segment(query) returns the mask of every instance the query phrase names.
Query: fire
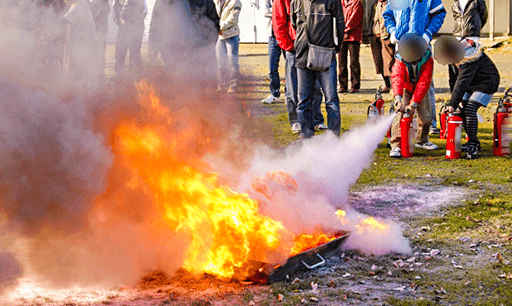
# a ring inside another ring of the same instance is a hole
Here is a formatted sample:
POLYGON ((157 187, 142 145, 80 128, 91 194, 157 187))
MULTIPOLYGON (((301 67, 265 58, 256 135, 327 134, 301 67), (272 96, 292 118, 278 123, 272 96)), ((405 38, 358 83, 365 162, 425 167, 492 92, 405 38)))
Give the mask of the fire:
MULTIPOLYGON (((379 221, 372 217, 371 216, 363 218, 358 215, 359 223, 354 226, 357 230, 357 234, 361 234, 366 231, 379 231, 383 233, 388 233, 389 225, 379 221)), ((336 211, 336 214, 341 223, 341 224, 345 225, 349 224, 349 220, 346 217, 346 212, 340 209, 336 211)))
POLYGON ((337 214, 339 221, 340 219, 341 224, 346 225, 348 224, 348 220, 344 217, 346 217, 346 212, 344 210, 338 209, 336 212, 336 216, 337 214))
POLYGON ((373 217, 367 217, 363 219, 362 219, 359 224, 355 225, 358 230, 358 234, 362 233, 366 230, 376 230, 382 232, 387 232, 389 228, 389 225, 378 221, 373 217))
MULTIPOLYGON (((122 122, 115 131, 115 153, 132 175, 126 185, 129 189, 141 188, 153 198, 153 202, 164 211, 166 223, 173 231, 186 234, 190 241, 184 256, 183 268, 193 272, 208 273, 222 277, 230 277, 249 260, 265 260, 265 254, 282 247, 283 241, 288 234, 281 223, 259 213, 258 204, 247 195, 234 192, 227 187, 221 185, 216 173, 204 173, 192 164, 201 164, 197 161, 189 161, 177 155, 181 151, 179 138, 192 136, 194 130, 185 130, 182 134, 169 136, 168 131, 157 125, 142 125, 132 122, 122 122)), ((139 104, 149 109, 149 114, 165 124, 172 122, 168 109, 160 103, 151 86, 140 82, 137 87, 139 91, 139 104)))
MULTIPOLYGON (((240 272, 248 262, 255 261, 275 263, 276 258, 282 260, 335 239, 337 235, 328 235, 322 231, 292 236, 282 223, 260 213, 259 203, 247 194, 237 193, 221 183, 217 174, 206 170, 210 168, 193 154, 187 154, 187 145, 194 139, 195 145, 210 148, 211 142, 207 137, 202 137, 200 130, 188 125, 179 131, 172 128, 173 119, 171 110, 162 103, 151 85, 143 81, 137 84, 139 105, 149 112, 145 117, 152 119, 150 123, 127 119, 118 124, 113 134, 113 149, 118 164, 122 165, 130 175, 123 185, 130 189, 143 191, 151 200, 153 206, 162 213, 162 223, 173 231, 189 238, 183 258, 182 268, 195 273, 205 273, 228 278, 240 272)), ((291 175, 282 171, 276 171, 253 180, 253 188, 271 200, 276 189, 294 193, 298 191, 298 185, 291 175)), ((337 214, 342 224, 346 224, 344 211, 339 210, 337 214)))
POLYGON ((302 234, 294 237, 294 245, 290 254, 292 256, 308 250, 329 242, 339 237, 339 236, 335 235, 330 237, 323 233, 318 234, 302 234))

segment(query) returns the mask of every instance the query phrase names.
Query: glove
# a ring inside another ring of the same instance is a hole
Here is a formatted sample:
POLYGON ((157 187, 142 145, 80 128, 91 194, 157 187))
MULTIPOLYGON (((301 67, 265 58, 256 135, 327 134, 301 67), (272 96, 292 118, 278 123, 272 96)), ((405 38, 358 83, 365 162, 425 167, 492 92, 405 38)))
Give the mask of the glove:
POLYGON ((431 40, 429 36, 425 33, 422 35, 422 37, 426 42, 428 46, 430 44, 430 40, 431 40))
POLYGON ((413 116, 417 108, 418 104, 414 102, 410 103, 410 104, 406 106, 405 111, 411 116, 413 116))
POLYGON ((402 106, 402 96, 400 95, 396 95, 394 98, 394 105, 396 112, 400 111, 402 106))
POLYGON ((390 42, 393 44, 397 44, 398 42, 398 38, 397 40, 396 35, 395 33, 397 32, 392 32, 390 38, 390 42))

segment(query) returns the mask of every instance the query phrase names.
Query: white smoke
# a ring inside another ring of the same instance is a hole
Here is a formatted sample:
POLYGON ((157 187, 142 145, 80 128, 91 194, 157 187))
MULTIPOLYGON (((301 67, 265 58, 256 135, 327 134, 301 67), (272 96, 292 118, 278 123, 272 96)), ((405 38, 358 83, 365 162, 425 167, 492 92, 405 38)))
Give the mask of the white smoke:
POLYGON ((309 232, 320 225, 327 229, 343 229, 353 232, 350 239, 348 245, 368 253, 381 254, 393 251, 406 253, 410 251, 409 243, 402 236, 400 226, 392 221, 379 219, 388 225, 388 230, 384 233, 367 228, 360 230, 355 227, 367 216, 357 212, 349 206, 348 196, 350 187, 355 184, 361 173, 371 162, 375 150, 382 141, 392 121, 394 116, 386 116, 375 122, 369 121, 366 125, 354 129, 338 137, 328 132, 289 146, 283 151, 278 151, 265 147, 257 149, 254 157, 251 162, 251 169, 242 177, 240 190, 252 190, 250 183, 254 175, 265 176, 265 173, 280 170, 287 172, 295 179, 298 185, 297 193, 288 190, 273 193, 272 199, 264 198, 256 192, 250 192, 251 196, 259 199, 265 214, 283 222, 286 228, 295 233, 309 232), (346 211, 345 224, 341 223, 335 213, 338 207, 346 211))

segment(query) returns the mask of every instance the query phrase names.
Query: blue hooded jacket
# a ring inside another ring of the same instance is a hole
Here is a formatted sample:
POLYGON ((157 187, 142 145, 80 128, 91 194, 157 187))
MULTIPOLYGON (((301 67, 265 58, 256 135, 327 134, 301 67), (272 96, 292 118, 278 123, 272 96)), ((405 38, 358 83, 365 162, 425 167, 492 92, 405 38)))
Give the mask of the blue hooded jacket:
POLYGON ((432 38, 440 29, 444 21, 446 14, 446 10, 445 10, 441 0, 408 0, 409 5, 406 9, 400 10, 392 10, 389 1, 386 9, 383 14, 386 30, 398 40, 406 33, 415 33, 422 37, 426 35, 430 42, 432 38))

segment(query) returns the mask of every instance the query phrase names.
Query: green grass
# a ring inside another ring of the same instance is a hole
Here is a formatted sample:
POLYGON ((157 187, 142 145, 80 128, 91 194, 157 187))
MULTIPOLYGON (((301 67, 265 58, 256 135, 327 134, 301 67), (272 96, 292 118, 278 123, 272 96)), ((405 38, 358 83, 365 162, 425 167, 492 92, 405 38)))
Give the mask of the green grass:
MULTIPOLYGON (((404 233, 414 247, 421 249, 443 249, 443 254, 428 262, 428 269, 418 269, 413 273, 391 267, 394 275, 387 277, 383 271, 378 276, 391 279, 399 283, 415 283, 418 287, 413 296, 398 296, 392 293, 384 296, 377 304, 396 305, 435 305, 439 304, 466 305, 512 305, 512 279, 498 277, 502 275, 512 275, 512 264, 499 263, 492 255, 501 251, 512 263, 512 157, 496 157, 492 155, 492 116, 495 107, 494 103, 479 112, 485 120, 479 124, 479 137, 483 148, 478 159, 474 160, 459 159, 451 160, 445 158, 446 141, 434 136, 430 140, 439 146, 439 150, 429 151, 417 149, 413 158, 392 159, 384 139, 375 152, 373 162, 362 173, 353 189, 361 189, 367 186, 399 183, 428 186, 449 186, 467 191, 464 200, 439 209, 434 216, 415 216, 402 220, 406 222, 404 233), (478 256, 468 245, 475 242, 481 242, 478 256), (452 258, 463 264, 464 269, 453 268, 452 258), (460 237, 468 237, 472 242, 463 242, 460 237), (492 248, 491 244, 500 244, 499 249, 492 248), (439 293, 441 288, 447 293, 439 293), (422 232, 421 228, 429 229, 422 232)), ((322 301, 342 302, 348 295, 348 302, 363 302, 367 293, 360 295, 340 289, 327 289, 325 285, 333 278, 343 287, 349 280, 339 277, 347 271, 343 269, 321 277, 303 279, 296 284, 280 283, 270 286, 275 299, 280 293, 285 297, 284 302, 275 304, 292 305, 310 289, 312 280, 320 284, 322 291, 319 297, 322 301)), ((343 102, 342 107, 342 134, 366 122, 366 104, 343 102)), ((265 117, 266 123, 273 125, 275 146, 284 147, 297 138, 291 133, 286 114, 283 108, 279 115, 265 117)), ((351 261, 350 268, 356 279, 365 279, 372 264, 389 267, 389 257, 369 259, 361 263, 351 261)))

